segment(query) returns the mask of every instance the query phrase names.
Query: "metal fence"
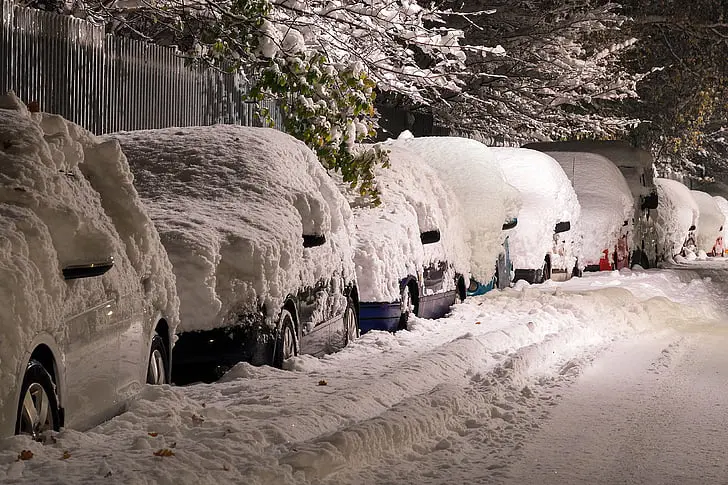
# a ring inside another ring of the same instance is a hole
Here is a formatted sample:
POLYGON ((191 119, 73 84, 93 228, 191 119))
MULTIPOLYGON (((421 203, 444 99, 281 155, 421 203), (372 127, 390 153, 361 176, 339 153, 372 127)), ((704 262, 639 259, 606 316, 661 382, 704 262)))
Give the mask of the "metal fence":
MULTIPOLYGON (((0 0, 0 94, 12 89, 25 103, 37 102, 41 111, 59 114, 96 134, 174 126, 208 125, 218 123, 238 124, 252 126, 259 124, 255 115, 256 105, 244 101, 248 86, 241 75, 223 73, 210 69, 185 66, 184 59, 176 55, 173 49, 107 34, 104 27, 79 19, 17 6, 10 0, 0 0)), ((278 130, 282 127, 281 117, 273 102, 263 102, 271 112, 278 130)))

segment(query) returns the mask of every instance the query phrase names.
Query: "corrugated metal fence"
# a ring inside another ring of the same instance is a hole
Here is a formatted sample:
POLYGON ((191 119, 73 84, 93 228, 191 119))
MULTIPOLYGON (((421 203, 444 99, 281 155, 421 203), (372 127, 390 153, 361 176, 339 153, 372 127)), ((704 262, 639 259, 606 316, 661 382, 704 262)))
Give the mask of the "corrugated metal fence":
MULTIPOLYGON (((97 134, 126 130, 148 129, 175 126, 207 125, 217 123, 259 125, 255 116, 256 105, 243 101, 247 86, 241 75, 221 73, 211 69, 187 67, 182 59, 171 49, 126 38, 105 34, 105 28, 79 19, 16 6, 11 0, 0 0, 0 93, 12 90, 26 103, 37 101, 42 111, 59 114, 97 134)), ((281 129, 281 118, 273 103, 263 103, 272 111, 277 128, 281 129)))

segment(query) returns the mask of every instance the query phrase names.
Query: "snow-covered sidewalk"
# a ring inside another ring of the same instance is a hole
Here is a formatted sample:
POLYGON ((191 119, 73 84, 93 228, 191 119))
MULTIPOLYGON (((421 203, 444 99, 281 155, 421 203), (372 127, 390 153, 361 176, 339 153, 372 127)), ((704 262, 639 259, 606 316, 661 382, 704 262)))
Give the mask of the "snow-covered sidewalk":
MULTIPOLYGON (((568 282, 518 287, 470 299, 454 308, 450 316, 436 321, 413 319, 412 331, 393 334, 373 331, 338 353, 321 359, 302 356, 290 362, 290 371, 240 364, 219 382, 209 385, 147 387, 124 414, 87 432, 62 431, 45 446, 20 436, 0 442, 0 481, 4 483, 158 483, 162 484, 293 483, 406 483, 411 471, 440 484, 443 470, 466 469, 477 459, 497 477, 499 460, 462 451, 478 449, 463 443, 487 443, 493 457, 523 445, 570 382, 601 351, 618 341, 638 335, 651 335, 658 339, 689 325, 719 321, 722 312, 715 282, 688 269, 595 273, 568 282), (18 459, 23 449, 32 451, 31 459, 18 459)), ((725 262, 714 262, 715 275, 724 275, 725 262)))

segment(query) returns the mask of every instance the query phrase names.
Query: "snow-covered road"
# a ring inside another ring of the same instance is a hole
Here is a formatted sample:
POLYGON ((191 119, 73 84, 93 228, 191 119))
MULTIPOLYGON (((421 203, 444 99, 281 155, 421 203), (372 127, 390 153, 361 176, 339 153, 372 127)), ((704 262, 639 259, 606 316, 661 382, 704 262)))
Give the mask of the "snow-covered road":
POLYGON ((724 330, 726 263, 719 260, 676 270, 627 271, 597 274, 567 282, 530 287, 526 285, 472 299, 455 307, 450 317, 435 321, 415 319, 412 331, 393 334, 372 331, 341 352, 322 359, 303 357, 292 360, 289 371, 240 364, 216 384, 183 387, 147 387, 126 413, 85 433, 66 429, 44 445, 17 436, 0 442, 0 483, 167 483, 171 484, 386 483, 557 483, 686 482, 685 475, 718 479, 725 470, 720 457, 724 410, 728 405, 724 369, 728 331, 724 330), (32 459, 17 460, 23 449, 32 451, 32 459))

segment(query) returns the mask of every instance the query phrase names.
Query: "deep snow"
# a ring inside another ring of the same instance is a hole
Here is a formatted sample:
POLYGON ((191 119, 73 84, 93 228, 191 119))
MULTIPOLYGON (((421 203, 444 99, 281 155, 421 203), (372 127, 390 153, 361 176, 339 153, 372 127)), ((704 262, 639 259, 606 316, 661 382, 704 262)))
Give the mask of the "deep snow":
MULTIPOLYGON (((371 332, 340 352, 320 359, 307 356, 295 358, 290 372, 240 363, 218 383, 185 387, 147 387, 143 395, 130 404, 128 412, 88 432, 62 431, 46 446, 18 436, 0 442, 0 482, 27 483, 51 480, 60 483, 97 483, 106 479, 116 483, 293 483, 473 483, 473 477, 485 482, 502 480, 518 450, 532 440, 566 390, 601 352, 629 339, 658 340, 686 328, 715 325, 722 315, 717 284, 689 269, 603 272, 565 282, 530 286, 522 282, 515 288, 491 293, 455 306, 449 317, 434 321, 412 318, 412 330, 398 333, 371 332), (16 460, 23 448, 34 452, 31 460, 16 460)), ((726 262, 721 259, 699 263, 725 276, 726 262)))

